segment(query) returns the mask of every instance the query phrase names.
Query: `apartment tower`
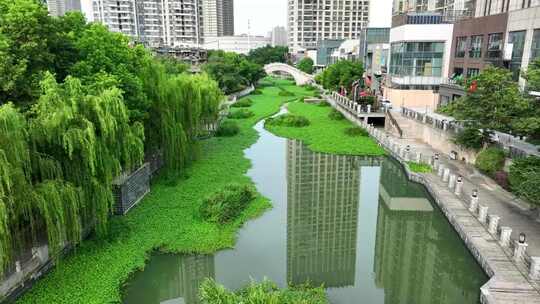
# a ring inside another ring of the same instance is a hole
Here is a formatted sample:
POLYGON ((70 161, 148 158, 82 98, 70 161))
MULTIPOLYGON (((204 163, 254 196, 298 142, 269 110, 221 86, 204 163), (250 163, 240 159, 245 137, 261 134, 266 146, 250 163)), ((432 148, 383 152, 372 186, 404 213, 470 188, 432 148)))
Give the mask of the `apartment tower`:
POLYGON ((316 49, 318 41, 334 39, 359 39, 362 28, 367 25, 369 14, 369 0, 288 0, 288 23, 289 47, 295 52, 308 49, 316 49))
POLYGON ((230 36, 234 35, 234 5, 233 0, 202 0, 203 35, 205 38, 226 36, 230 36))

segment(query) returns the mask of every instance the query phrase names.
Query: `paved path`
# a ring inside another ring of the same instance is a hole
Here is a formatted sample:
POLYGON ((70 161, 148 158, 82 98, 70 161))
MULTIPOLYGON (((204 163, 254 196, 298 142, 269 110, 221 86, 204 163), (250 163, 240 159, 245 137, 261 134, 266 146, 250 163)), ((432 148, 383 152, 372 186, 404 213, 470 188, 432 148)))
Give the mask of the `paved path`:
MULTIPOLYGON (((527 250, 528 256, 540 256, 540 223, 538 220, 538 212, 531 211, 529 206, 501 187, 491 179, 482 174, 474 167, 459 161, 451 160, 448 156, 444 156, 441 151, 436 150, 427 144, 416 139, 410 138, 400 139, 394 136, 391 136, 397 141, 405 145, 410 145, 412 151, 419 151, 424 155, 430 156, 439 153, 442 155, 441 162, 446 167, 458 172, 464 177, 464 190, 461 198, 469 202, 473 188, 479 190, 480 205, 489 206, 489 214, 495 214, 501 217, 500 222, 500 226, 507 226, 512 228, 512 238, 516 240, 521 232, 526 233, 528 246, 527 250)), ((397 112, 392 112, 398 123, 402 119, 408 119, 403 117, 397 112)))

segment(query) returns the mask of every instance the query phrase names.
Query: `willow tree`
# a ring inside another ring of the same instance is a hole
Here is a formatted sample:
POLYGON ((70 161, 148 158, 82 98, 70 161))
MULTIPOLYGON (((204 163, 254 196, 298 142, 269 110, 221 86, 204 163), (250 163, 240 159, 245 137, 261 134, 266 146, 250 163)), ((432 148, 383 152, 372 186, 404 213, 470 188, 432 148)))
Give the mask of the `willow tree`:
POLYGON ((0 107, 0 260, 4 267, 12 256, 14 247, 22 237, 21 232, 27 227, 46 231, 51 252, 53 256, 68 242, 74 244, 80 242, 85 227, 95 227, 99 233, 105 233, 113 202, 111 181, 123 171, 128 171, 140 164, 143 158, 143 127, 139 124, 130 125, 128 114, 120 90, 113 88, 90 94, 78 79, 68 77, 64 84, 58 84, 49 73, 41 84, 43 92, 38 102, 26 113, 27 119, 11 104, 0 107))
POLYGON ((144 80, 146 94, 152 103, 149 120, 146 128, 147 140, 147 149, 160 149, 164 154, 165 170, 167 175, 176 175, 191 161, 197 156, 197 136, 205 125, 217 120, 220 102, 223 100, 223 96, 216 82, 210 79, 206 74, 196 75, 181 74, 177 75, 168 74, 163 64, 153 63, 146 69, 144 80))

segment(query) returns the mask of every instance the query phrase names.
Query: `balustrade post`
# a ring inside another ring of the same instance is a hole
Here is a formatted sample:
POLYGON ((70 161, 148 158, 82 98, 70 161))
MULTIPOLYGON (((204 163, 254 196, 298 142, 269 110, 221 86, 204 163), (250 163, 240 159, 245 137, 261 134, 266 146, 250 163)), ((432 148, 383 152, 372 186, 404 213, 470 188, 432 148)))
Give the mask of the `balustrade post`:
POLYGON ((510 241, 512 230, 510 227, 501 227, 501 232, 500 236, 499 243, 502 247, 507 247, 510 245, 510 241))
POLYGON ((478 220, 483 224, 485 224, 487 219, 488 207, 486 206, 480 205, 479 208, 478 216, 478 220))
POLYGON ((456 182, 456 178, 457 178, 455 174, 451 174, 449 178, 449 181, 448 186, 451 191, 455 186, 456 182))
POLYGON ((444 165, 440 164, 439 166, 437 175, 442 178, 444 173, 444 169, 445 169, 444 165))
POLYGON ((371 113, 371 105, 368 104, 367 107, 367 112, 368 114, 371 113))
POLYGON ((445 168, 443 174, 442 181, 446 183, 447 181, 448 183, 450 173, 450 169, 449 168, 445 168))
POLYGON ((419 152, 417 152, 416 155, 416 161, 417 163, 421 163, 422 161, 422 154, 419 152))
POLYGON ((462 192, 463 184, 463 180, 462 176, 458 176, 456 183, 455 191, 455 195, 460 196, 462 192))
POLYGON ((469 207, 469 211, 474 214, 475 214, 478 207, 479 201, 478 192, 476 189, 472 191, 469 207))
POLYGON ((513 255, 513 259, 516 261, 520 261, 524 256, 525 255, 528 244, 524 242, 515 241, 514 251, 513 255))
POLYGON ((531 257, 531 261, 529 274, 529 278, 533 280, 540 280, 540 257, 531 257))
POLYGON ((490 215, 489 218, 488 230, 491 234, 495 235, 497 233, 498 225, 500 218, 499 216, 495 215, 490 215))

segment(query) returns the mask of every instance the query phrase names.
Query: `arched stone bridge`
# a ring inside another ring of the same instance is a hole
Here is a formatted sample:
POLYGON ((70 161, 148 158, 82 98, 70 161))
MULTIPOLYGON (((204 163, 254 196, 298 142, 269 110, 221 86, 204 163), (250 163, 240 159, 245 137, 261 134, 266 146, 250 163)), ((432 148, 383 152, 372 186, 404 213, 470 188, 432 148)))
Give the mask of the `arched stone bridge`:
POLYGON ((294 79, 297 85, 304 85, 309 84, 314 82, 313 76, 302 71, 294 67, 287 64, 281 63, 271 63, 264 66, 264 70, 265 70, 267 74, 271 74, 275 72, 283 72, 291 75, 294 79))

